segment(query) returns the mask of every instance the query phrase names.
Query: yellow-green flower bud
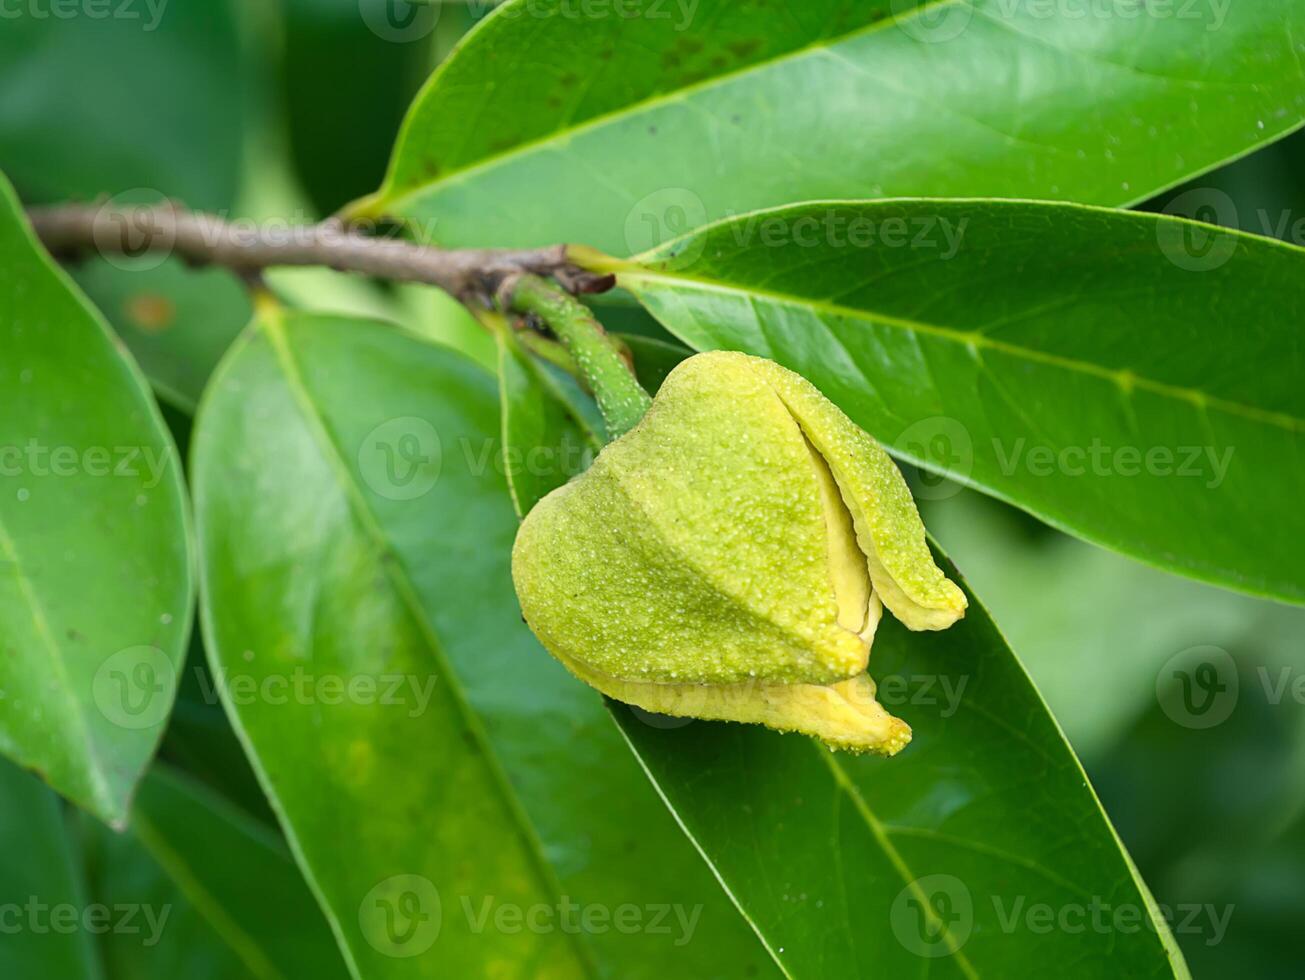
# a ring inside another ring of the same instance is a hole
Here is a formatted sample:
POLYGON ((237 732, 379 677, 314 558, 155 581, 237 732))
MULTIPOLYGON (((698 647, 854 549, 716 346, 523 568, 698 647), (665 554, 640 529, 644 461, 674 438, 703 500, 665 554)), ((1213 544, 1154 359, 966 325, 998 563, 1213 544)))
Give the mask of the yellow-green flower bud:
POLYGON ((834 747, 893 754, 909 742, 910 728, 874 701, 875 687, 865 670, 882 603, 911 630, 944 629, 963 615, 967 599, 932 561, 921 522, 902 476, 884 450, 803 378, 765 359, 716 351, 692 356, 670 374, 640 424, 604 449, 589 470, 537 503, 520 528, 513 552, 513 578, 525 618, 544 646, 577 676, 614 699, 664 714, 746 722, 815 735, 834 747))

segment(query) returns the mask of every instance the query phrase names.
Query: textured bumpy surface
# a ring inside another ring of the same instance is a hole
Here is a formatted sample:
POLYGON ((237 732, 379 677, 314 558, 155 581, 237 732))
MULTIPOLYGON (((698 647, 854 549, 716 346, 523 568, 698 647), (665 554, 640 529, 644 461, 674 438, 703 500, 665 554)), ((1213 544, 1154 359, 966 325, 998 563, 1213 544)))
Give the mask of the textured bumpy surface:
POLYGON ((806 381, 773 363, 734 352, 695 355, 671 373, 641 424, 602 452, 590 471, 546 497, 527 516, 516 541, 512 572, 525 617, 546 647, 582 679, 619 700, 666 713, 751 722, 810 733, 843 747, 895 752, 909 740, 909 729, 874 702, 873 684, 863 677, 882 598, 892 612, 911 629, 944 629, 964 613, 965 597, 932 562, 917 512, 902 477, 886 454, 806 381))

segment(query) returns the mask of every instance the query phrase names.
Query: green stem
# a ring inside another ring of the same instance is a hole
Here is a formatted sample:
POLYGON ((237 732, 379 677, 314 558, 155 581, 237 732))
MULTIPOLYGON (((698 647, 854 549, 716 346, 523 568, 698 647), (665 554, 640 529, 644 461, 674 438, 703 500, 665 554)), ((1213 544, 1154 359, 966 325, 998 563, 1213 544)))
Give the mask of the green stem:
POLYGON ((633 428, 651 405, 651 398, 639 384, 620 352, 619 346, 603 329, 586 306, 556 285, 534 275, 522 275, 511 282, 506 290, 506 304, 517 312, 534 314, 542 319, 560 339, 575 360, 595 397, 609 432, 609 438, 614 439, 633 428))

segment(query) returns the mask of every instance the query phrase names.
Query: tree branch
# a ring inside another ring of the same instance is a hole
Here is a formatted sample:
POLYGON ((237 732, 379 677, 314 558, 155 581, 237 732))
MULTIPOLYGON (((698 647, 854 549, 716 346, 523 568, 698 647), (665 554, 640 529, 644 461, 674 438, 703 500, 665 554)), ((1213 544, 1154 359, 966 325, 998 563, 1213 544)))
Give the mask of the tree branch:
POLYGON ((611 287, 612 277, 592 274, 570 262, 564 244, 535 250, 441 249, 392 238, 372 237, 335 219, 312 225, 292 225, 287 222, 226 221, 214 215, 188 211, 170 202, 148 206, 126 207, 76 203, 28 208, 29 218, 36 233, 53 254, 67 258, 86 252, 131 256, 163 252, 176 255, 193 264, 215 264, 245 275, 274 266, 321 266, 390 280, 432 284, 466 301, 471 298, 490 299, 504 279, 525 273, 555 278, 573 292, 600 292, 611 287))

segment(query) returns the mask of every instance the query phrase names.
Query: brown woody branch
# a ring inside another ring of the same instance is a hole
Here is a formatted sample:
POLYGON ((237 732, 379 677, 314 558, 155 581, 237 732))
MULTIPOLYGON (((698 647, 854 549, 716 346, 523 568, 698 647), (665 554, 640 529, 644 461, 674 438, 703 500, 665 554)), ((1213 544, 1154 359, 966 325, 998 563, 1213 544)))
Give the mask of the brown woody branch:
POLYGON ((419 245, 402 239, 371 236, 336 219, 310 225, 227 220, 169 203, 131 207, 76 203, 28 208, 28 216, 38 236, 53 254, 69 259, 85 253, 132 256, 159 252, 176 255, 192 264, 222 266, 249 277, 266 268, 281 266, 320 266, 389 280, 431 284, 465 300, 491 298, 504 279, 525 273, 554 278, 572 292, 600 292, 611 286, 612 278, 587 272, 569 261, 565 244, 530 250, 446 249, 419 245))

